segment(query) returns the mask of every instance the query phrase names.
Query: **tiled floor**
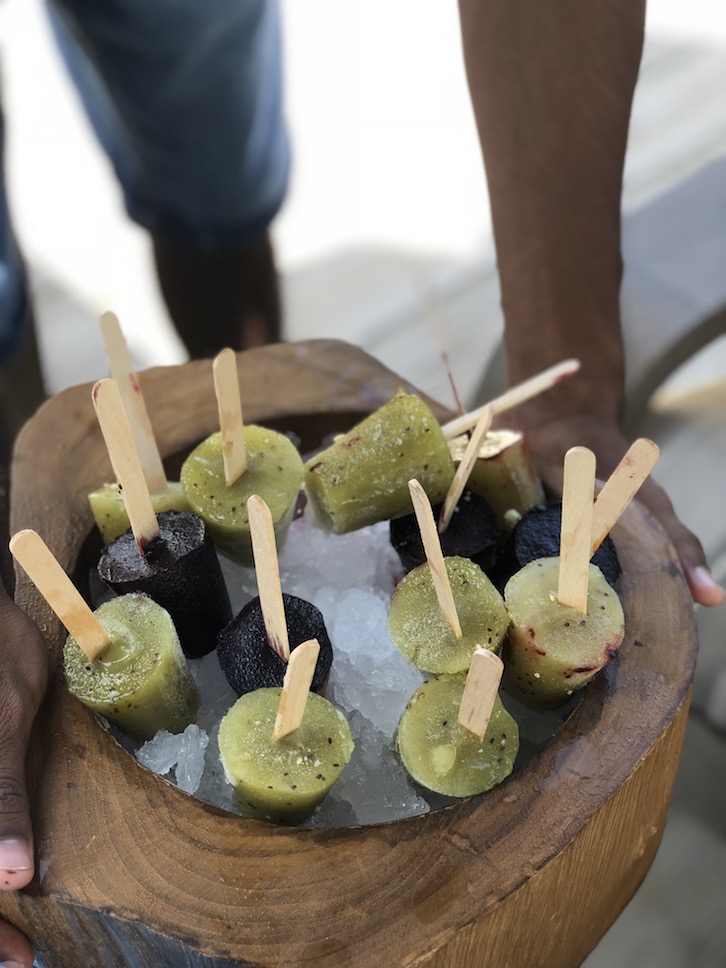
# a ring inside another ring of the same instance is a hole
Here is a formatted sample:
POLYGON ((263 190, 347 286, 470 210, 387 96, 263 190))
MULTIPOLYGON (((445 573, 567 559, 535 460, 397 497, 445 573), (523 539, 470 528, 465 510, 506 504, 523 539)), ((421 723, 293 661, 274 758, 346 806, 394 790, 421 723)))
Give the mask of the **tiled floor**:
MULTIPOLYGON (((392 88, 345 90, 357 107, 359 127, 343 130, 340 143, 324 143, 336 168, 322 171, 311 151, 308 132, 324 138, 325 112, 337 108, 333 93, 321 90, 301 40, 315 34, 318 20, 343 28, 345 15, 339 5, 320 1, 302 15, 289 0, 285 5, 292 84, 291 123, 299 145, 299 176, 278 230, 289 337, 337 335, 358 343, 436 398, 451 400, 440 352, 447 349, 461 394, 468 400, 502 328, 498 289, 485 213, 486 199, 459 66, 443 53, 432 76, 426 73, 438 34, 455 50, 455 25, 441 3, 436 5, 410 78, 410 92, 422 85, 435 116, 406 111, 408 145, 401 135, 400 100, 385 103, 392 88), (418 183, 401 199, 396 195, 414 161, 431 156, 432 169, 452 164, 461 191, 421 217, 416 204, 426 186, 418 183), (353 173, 354 208, 346 207, 346 184, 335 181, 333 195, 344 207, 339 224, 320 217, 309 199, 328 191, 341 170, 353 173), (394 149, 400 168, 383 173, 377 155, 394 149), (381 201, 376 195, 385 173, 387 190, 381 201)), ((51 58, 26 56, 25 44, 47 44, 36 9, 22 0, 7 0, 0 18, 8 42, 20 30, 22 43, 8 51, 8 95, 17 115, 26 119, 14 148, 13 180, 23 201, 18 212, 32 267, 50 389, 94 379, 106 372, 96 317, 109 306, 120 312, 139 367, 183 358, 156 296, 143 237, 125 223, 93 148, 89 148, 51 58), (90 213, 64 197, 78 167, 95 208, 90 213), (80 237, 69 239, 64 229, 76 219, 80 237), (29 94, 40 68, 48 73, 29 94), (47 176, 47 156, 55 159, 47 176)), ((681 769, 668 828, 651 872, 630 906, 587 961, 588 968, 721 968, 726 960, 726 609, 698 613, 702 648, 681 769)), ((703 0, 690 4, 691 24, 707 23, 711 38, 676 43, 663 32, 650 37, 635 107, 626 174, 625 208, 632 214, 714 158, 726 156, 726 18, 703 0)), ((726 395, 723 385, 685 398, 661 396, 656 413, 640 426, 660 443, 663 455, 658 473, 684 519, 703 536, 717 576, 726 581, 726 532, 722 509, 726 469, 726 395)), ((690 308, 657 250, 660 238, 647 234, 634 243, 642 261, 631 264, 626 309, 646 329, 690 308)), ((676 378, 672 387, 694 389, 726 374, 726 340, 721 340, 676 378)), ((354 15, 358 41, 330 55, 329 69, 344 72, 346 56, 362 68, 381 4, 372 3, 370 13, 354 15)), ((694 281, 709 252, 692 252, 687 277, 693 297, 704 297, 704 287, 694 281)), ((661 0, 652 16, 684 18, 684 5, 661 0)), ((726 206, 710 213, 726 234, 726 206)), ((404 2, 391 29, 403 29, 406 14, 404 2)), ((395 67, 395 50, 384 52, 395 67)))

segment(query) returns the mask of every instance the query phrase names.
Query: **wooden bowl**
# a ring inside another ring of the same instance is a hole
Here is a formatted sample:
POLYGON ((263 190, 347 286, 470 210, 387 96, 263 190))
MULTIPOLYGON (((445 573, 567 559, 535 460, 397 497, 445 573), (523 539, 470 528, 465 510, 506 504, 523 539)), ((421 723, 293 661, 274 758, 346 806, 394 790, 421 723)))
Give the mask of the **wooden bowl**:
MULTIPOLYGON (((18 572, 16 599, 47 635, 53 662, 52 686, 37 724, 28 760, 39 858, 39 877, 26 893, 0 896, 0 913, 29 935, 47 966, 78 968, 281 965, 342 966, 566 966, 579 964, 633 895, 653 860, 663 830, 685 725, 696 647, 691 600, 673 552, 654 521, 632 506, 613 533, 624 569, 622 592, 627 634, 618 659, 592 683, 567 724, 545 750, 492 792, 424 816, 367 828, 315 830, 280 829, 246 820, 196 800, 139 766, 64 688, 59 661, 65 632, 24 574, 18 572)), ((18 442, 13 470, 11 530, 32 527, 40 532, 67 570, 81 574, 93 526, 86 493, 112 476, 87 386, 69 389, 48 402, 25 428, 18 442)), ((261 348, 238 356, 246 419, 298 431, 308 447, 328 432, 344 429, 388 399, 405 382, 358 349, 333 340, 261 348)), ((140 379, 163 456, 176 459, 216 427, 217 415, 210 364, 206 361, 144 372, 140 379)))

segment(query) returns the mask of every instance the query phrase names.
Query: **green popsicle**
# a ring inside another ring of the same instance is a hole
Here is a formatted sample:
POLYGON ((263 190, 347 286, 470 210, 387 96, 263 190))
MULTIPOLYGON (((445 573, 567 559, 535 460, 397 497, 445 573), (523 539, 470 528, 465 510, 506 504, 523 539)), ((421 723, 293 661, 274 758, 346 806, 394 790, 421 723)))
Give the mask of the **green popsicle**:
POLYGON ((557 601, 560 564, 559 556, 533 560, 513 576, 505 586, 505 601, 511 622, 504 649, 505 668, 503 684, 506 691, 520 701, 534 708, 555 708, 567 701, 574 692, 582 687, 617 654, 624 636, 624 615, 618 596, 605 579, 597 566, 590 563, 586 615, 557 601))
MULTIPOLYGON (((130 526, 127 512, 117 483, 108 483, 88 494, 89 501, 94 518, 105 545, 109 544, 127 530, 130 526)), ((157 494, 150 495, 153 509, 158 514, 167 511, 192 511, 191 507, 180 482, 168 482, 165 490, 157 494)))
POLYGON ((64 651, 64 669, 69 691, 83 703, 115 724, 134 739, 148 740, 161 729, 174 733, 182 732, 195 718, 199 705, 199 697, 180 646, 177 634, 169 614, 145 594, 131 592, 104 603, 93 613, 110 637, 110 643, 92 663, 82 651, 72 635, 67 638, 64 651))
POLYGON ((507 628, 508 618, 501 596, 481 569, 469 558, 449 557, 444 560, 463 636, 458 640, 443 615, 437 600, 428 563, 416 567, 401 580, 392 597, 389 615, 389 631, 392 641, 411 664, 427 673, 462 673, 468 669, 474 649, 479 646, 498 652, 507 628))
MULTIPOLYGON (((542 484, 535 470, 521 431, 493 430, 487 434, 467 481, 467 486, 475 493, 486 499, 496 511, 501 527, 507 526, 507 511, 514 510, 521 515, 530 507, 544 501, 544 492, 542 484)), ((468 443, 468 437, 463 435, 448 442, 453 460, 457 466, 464 454, 468 443)))
POLYGON ((433 791, 447 796, 464 797, 484 792, 501 782, 511 773, 519 746, 519 731, 516 723, 496 696, 484 739, 480 741, 457 723, 457 718, 467 676, 462 672, 457 675, 442 675, 431 679, 421 685, 409 701, 400 719, 396 739, 398 753, 406 770, 416 782, 433 791))
POLYGON ((341 774, 352 754, 354 746, 347 720, 341 711, 316 693, 309 693, 302 722, 298 729, 276 742, 272 737, 282 692, 279 686, 246 693, 232 706, 221 722, 219 732, 220 755, 228 781, 233 785, 240 810, 245 816, 278 823, 298 824, 309 817, 341 774))
POLYGON ((446 440, 433 414, 418 396, 401 392, 345 434, 337 438, 331 446, 307 462, 305 469, 305 487, 319 526, 338 534, 346 533, 380 521, 410 514, 412 507, 408 486, 410 478, 418 479, 434 505, 443 500, 454 477, 454 466, 446 440))
POLYGON ((294 513, 303 478, 303 463, 298 451, 287 437, 269 429, 247 424, 243 430, 247 459, 247 470, 229 487, 225 482, 221 432, 214 433, 194 449, 181 468, 181 484, 193 511, 203 518, 218 550, 239 564, 252 568, 253 560, 246 501, 254 494, 261 496, 270 509, 275 529, 277 547, 281 548, 294 513))

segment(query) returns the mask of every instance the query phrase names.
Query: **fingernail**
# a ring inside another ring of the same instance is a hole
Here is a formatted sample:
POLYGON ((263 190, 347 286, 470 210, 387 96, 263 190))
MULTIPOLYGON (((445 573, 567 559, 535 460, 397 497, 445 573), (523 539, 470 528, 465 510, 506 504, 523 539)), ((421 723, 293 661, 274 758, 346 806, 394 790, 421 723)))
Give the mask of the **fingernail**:
POLYGON ((702 593, 701 604, 718 605, 726 598, 726 591, 715 581, 710 572, 705 566, 698 566, 691 572, 691 578, 692 584, 702 593))
POLYGON ((24 964, 13 960, 11 961, 4 961, 0 963, 0 968, 29 968, 24 964))
POLYGON ((0 890, 17 890, 26 886, 31 878, 34 867, 33 857, 27 844, 23 841, 15 839, 0 840, 0 890))
POLYGON ((5 873, 12 874, 16 872, 32 869, 33 865, 33 860, 29 846, 25 842, 18 839, 7 839, 0 841, 0 873, 5 873))

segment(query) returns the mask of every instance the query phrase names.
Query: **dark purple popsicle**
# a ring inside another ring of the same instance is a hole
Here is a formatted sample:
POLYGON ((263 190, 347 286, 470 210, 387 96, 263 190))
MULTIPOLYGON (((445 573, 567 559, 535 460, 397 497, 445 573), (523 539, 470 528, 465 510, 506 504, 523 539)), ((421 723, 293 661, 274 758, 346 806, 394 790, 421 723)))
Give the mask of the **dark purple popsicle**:
POLYGON ((104 548, 98 563, 98 575, 117 595, 133 591, 144 592, 170 613, 178 634, 184 653, 191 658, 203 657, 216 647, 217 634, 233 618, 230 602, 216 552, 203 520, 192 513, 169 511, 157 515, 161 536, 140 554, 131 529, 104 548))

